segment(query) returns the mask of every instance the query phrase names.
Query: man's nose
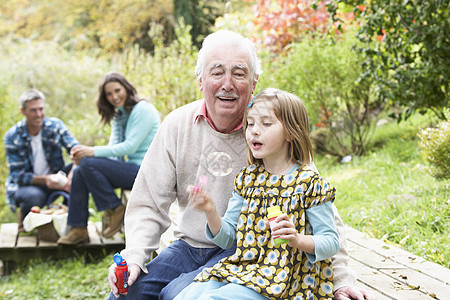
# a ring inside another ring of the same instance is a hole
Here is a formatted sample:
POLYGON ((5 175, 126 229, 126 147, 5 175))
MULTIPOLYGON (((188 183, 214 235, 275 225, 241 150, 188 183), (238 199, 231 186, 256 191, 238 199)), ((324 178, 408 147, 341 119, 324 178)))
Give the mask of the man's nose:
POLYGON ((225 91, 229 91, 233 89, 233 84, 232 79, 233 81, 231 74, 225 74, 224 78, 223 76, 222 89, 225 91))

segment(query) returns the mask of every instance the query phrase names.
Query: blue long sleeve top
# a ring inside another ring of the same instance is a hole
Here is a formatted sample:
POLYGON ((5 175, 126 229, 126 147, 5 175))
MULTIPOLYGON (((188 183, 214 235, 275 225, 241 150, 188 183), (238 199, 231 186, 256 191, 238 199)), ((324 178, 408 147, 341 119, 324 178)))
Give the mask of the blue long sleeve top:
MULTIPOLYGON (((158 112, 152 104, 144 100, 140 100, 132 109, 125 124, 121 124, 116 118, 113 119, 109 144, 104 146, 94 146, 94 157, 126 157, 127 162, 141 165, 143 159, 160 125, 160 117, 158 112), (125 138, 122 142, 117 142, 115 126, 124 126, 125 138)), ((119 109, 124 112, 123 108, 119 109)))

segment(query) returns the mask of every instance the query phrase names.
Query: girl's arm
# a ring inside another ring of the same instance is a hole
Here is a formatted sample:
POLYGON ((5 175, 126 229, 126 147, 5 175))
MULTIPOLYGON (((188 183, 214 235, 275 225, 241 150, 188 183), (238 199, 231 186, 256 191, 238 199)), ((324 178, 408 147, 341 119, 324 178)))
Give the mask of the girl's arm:
POLYGON ((210 240, 223 249, 227 249, 236 244, 236 232, 237 224, 241 209, 242 208, 243 198, 235 192, 233 192, 233 196, 229 201, 227 210, 223 218, 220 218, 216 210, 215 204, 206 192, 201 188, 196 188, 189 186, 186 191, 190 194, 189 199, 192 206, 205 212, 207 218, 206 235, 210 240))
POLYGON ((334 219, 335 218, 332 206, 332 202, 327 202, 320 205, 312 207, 306 210, 306 214, 313 231, 313 236, 311 236, 314 241, 315 246, 315 250, 313 254, 306 254, 309 260, 312 262, 320 261, 325 259, 330 258, 338 252, 340 248, 339 239, 339 235, 336 228, 334 219))
POLYGON ((224 215, 221 220, 221 226, 220 230, 216 235, 212 235, 212 234, 208 225, 207 224, 206 233, 207 238, 223 249, 227 249, 235 245, 237 241, 236 230, 237 232, 237 225, 243 203, 243 199, 240 195, 233 191, 233 197, 229 200, 227 209, 224 215))

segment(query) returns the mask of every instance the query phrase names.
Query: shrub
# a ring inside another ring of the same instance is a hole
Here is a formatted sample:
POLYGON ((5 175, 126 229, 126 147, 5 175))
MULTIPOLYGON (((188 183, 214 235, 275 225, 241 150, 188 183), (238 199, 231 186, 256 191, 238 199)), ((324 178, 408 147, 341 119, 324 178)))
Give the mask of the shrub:
POLYGON ((153 103, 160 113, 163 118, 170 112, 176 108, 198 99, 202 97, 194 71, 197 55, 197 50, 192 44, 191 37, 189 33, 190 27, 182 24, 175 29, 176 39, 170 45, 166 46, 163 43, 163 27, 157 24, 153 24, 149 33, 153 41, 155 48, 152 55, 146 52, 141 50, 137 47, 128 48, 122 56, 122 65, 125 73, 130 80, 136 87, 139 94, 153 103))
POLYGON ((315 37, 305 38, 299 43, 291 44, 287 57, 277 57, 277 61, 270 65, 268 69, 265 65, 261 81, 270 86, 277 82, 277 87, 294 93, 304 100, 313 129, 322 128, 317 134, 313 132, 312 136, 321 147, 317 147, 316 151, 325 154, 329 154, 341 158, 349 154, 362 155, 366 153, 373 127, 374 120, 384 107, 385 103, 374 97, 372 88, 373 84, 368 80, 364 81, 358 80, 361 69, 362 55, 351 49, 356 40, 350 31, 334 42, 325 38, 315 37))
MULTIPOLYGON (((421 153, 424 160, 429 164, 428 169, 433 176, 437 178, 449 178, 450 176, 450 121, 442 121, 434 128, 427 128, 420 131, 418 135, 419 137, 419 147, 422 149, 421 153)), ((450 110, 445 108, 444 113, 447 120, 450 120, 450 110)))

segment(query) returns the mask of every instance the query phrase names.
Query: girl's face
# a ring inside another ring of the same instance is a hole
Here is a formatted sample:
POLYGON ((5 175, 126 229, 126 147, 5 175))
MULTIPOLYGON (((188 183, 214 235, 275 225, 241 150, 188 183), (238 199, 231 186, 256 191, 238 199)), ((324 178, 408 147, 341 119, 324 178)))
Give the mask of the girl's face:
POLYGON ((124 106, 127 96, 127 92, 124 86, 122 85, 118 82, 110 82, 106 84, 105 83, 104 89, 106 98, 110 104, 114 106, 116 108, 120 108, 124 106))
POLYGON ((265 165, 272 165, 277 164, 284 165, 286 161, 289 161, 288 148, 288 141, 286 137, 283 124, 279 121, 274 112, 272 103, 267 101, 256 102, 249 110, 247 117, 246 140, 249 147, 254 157, 263 160, 265 165))

